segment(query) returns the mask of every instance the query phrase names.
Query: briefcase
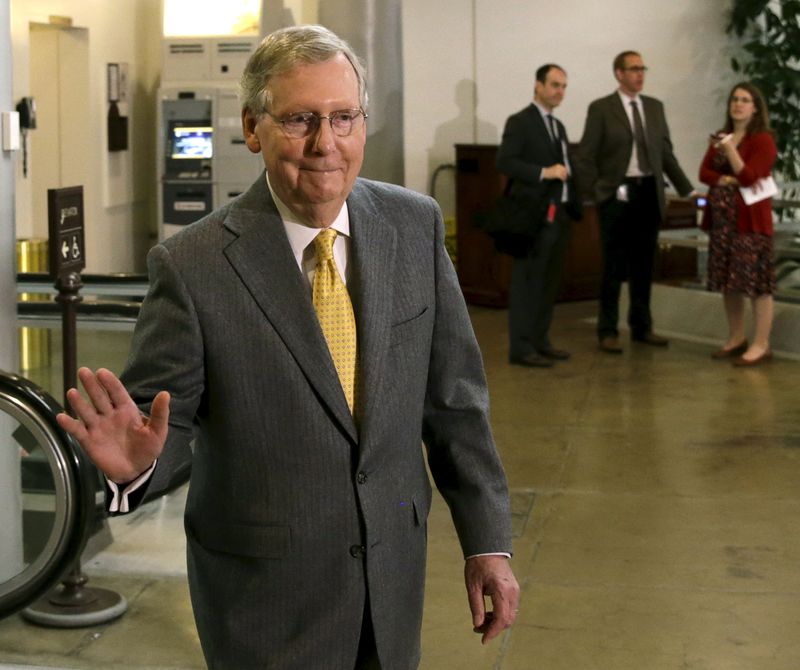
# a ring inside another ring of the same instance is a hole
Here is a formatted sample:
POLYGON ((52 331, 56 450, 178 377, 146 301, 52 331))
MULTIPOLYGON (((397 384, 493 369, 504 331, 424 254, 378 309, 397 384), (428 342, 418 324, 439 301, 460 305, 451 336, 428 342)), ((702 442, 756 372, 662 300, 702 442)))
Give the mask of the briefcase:
POLYGON ((519 258, 528 254, 546 215, 541 199, 532 197, 521 190, 512 189, 512 181, 509 182, 504 192, 488 211, 475 213, 473 217, 473 224, 476 228, 485 232, 493 239, 497 251, 519 258))

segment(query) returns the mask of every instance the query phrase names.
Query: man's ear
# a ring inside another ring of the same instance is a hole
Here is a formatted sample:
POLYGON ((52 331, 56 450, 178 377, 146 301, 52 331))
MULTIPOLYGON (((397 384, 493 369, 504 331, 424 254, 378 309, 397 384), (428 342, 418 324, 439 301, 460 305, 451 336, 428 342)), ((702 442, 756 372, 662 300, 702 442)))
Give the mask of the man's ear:
POLYGON ((261 144, 259 139, 255 132, 255 128, 258 120, 253 116, 249 110, 243 108, 242 113, 242 126, 245 142, 249 150, 253 153, 260 153, 261 149, 261 144))

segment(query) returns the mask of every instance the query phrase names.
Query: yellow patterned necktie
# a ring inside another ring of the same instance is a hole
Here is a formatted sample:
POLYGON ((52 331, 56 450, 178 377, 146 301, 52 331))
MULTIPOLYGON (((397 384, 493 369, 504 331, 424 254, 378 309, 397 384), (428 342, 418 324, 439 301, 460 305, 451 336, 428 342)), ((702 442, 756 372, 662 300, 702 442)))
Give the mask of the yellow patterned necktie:
POLYGON ((317 262, 313 285, 313 304, 344 392, 350 411, 354 412, 356 391, 357 371, 357 339, 355 317, 347 289, 340 275, 333 256, 333 244, 337 234, 335 230, 329 228, 321 231, 314 240, 317 262))

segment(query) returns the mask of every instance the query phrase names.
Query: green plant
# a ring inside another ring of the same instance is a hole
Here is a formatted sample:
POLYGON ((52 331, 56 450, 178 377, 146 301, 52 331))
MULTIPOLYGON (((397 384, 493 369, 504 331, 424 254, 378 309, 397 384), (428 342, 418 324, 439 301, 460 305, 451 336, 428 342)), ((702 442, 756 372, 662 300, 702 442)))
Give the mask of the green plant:
POLYGON ((767 100, 770 112, 770 121, 775 131, 779 154, 776 169, 786 181, 796 181, 800 176, 800 0, 733 0, 730 21, 726 30, 740 38, 743 54, 732 58, 731 63, 733 70, 744 75, 761 89, 767 100))

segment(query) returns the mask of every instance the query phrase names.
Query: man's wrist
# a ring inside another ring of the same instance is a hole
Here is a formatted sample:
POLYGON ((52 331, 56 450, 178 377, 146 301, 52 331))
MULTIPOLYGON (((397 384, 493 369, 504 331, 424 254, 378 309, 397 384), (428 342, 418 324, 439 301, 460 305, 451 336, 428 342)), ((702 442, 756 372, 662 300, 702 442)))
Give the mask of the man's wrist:
POLYGON ((506 552, 486 552, 488 553, 483 553, 470 555, 465 558, 465 560, 471 560, 469 559, 485 556, 498 556, 507 558, 511 559, 511 554, 506 552))

